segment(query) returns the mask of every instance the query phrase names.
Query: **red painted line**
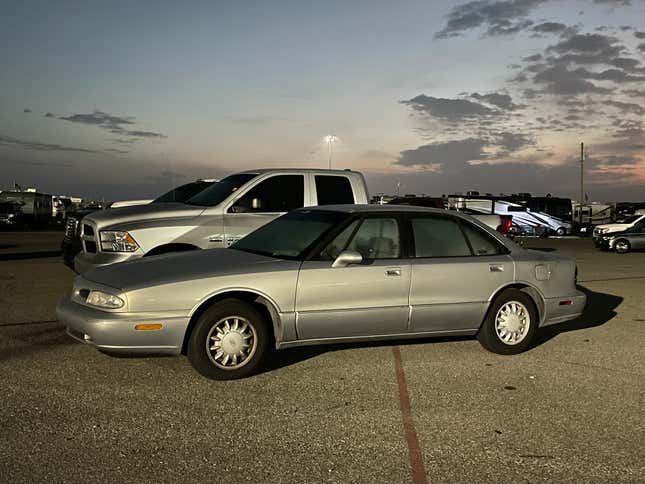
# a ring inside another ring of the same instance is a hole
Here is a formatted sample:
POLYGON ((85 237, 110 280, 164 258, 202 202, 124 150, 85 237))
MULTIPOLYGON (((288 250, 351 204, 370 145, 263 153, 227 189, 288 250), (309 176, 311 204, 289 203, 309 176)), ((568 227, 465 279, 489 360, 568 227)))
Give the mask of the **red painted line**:
POLYGON ((404 433, 408 449, 409 458, 412 472, 412 482, 415 484, 427 484, 427 480, 420 446, 417 434, 414 426, 408 390, 399 347, 394 345, 393 351, 395 366, 396 376, 398 387, 400 407, 402 413, 404 433))

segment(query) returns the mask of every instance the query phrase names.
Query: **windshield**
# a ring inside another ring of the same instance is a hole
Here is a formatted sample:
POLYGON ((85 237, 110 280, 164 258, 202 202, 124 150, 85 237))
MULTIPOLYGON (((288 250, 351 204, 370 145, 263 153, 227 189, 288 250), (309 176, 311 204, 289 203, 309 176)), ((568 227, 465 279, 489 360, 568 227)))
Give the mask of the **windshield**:
POLYGON ((216 183, 185 201, 186 204, 204 206, 215 206, 219 204, 224 200, 232 193, 257 176, 257 174, 242 173, 229 176, 216 183))
POLYGON ((633 215, 631 216, 625 217, 619 220, 618 219, 618 223, 626 224, 630 224, 636 222, 640 217, 641 219, 642 215, 633 215))
POLYGON ((185 202, 205 189, 211 186, 214 182, 197 181, 195 182, 189 183, 173 189, 153 200, 151 203, 185 202))
POLYGON ((289 259, 300 259, 308 248, 340 222, 346 218, 348 214, 339 212, 312 210, 297 210, 278 218, 256 230, 231 246, 234 249, 273 257, 289 259))

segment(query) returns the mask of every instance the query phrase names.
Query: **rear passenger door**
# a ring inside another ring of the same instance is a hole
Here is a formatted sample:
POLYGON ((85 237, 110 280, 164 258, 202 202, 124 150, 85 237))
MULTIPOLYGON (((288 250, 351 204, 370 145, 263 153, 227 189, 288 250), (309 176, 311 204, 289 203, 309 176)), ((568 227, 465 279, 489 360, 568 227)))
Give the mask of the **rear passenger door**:
POLYGON ((249 233, 281 215, 291 210, 304 207, 305 201, 305 177, 301 174, 281 174, 271 176, 262 180, 247 191, 232 203, 224 217, 225 239, 225 246, 229 246, 249 233))
POLYGON ((514 265, 505 247, 484 230, 472 223, 454 217, 437 215, 409 215, 409 226, 412 232, 413 250, 410 302, 411 309, 410 332, 445 332, 475 330, 481 324, 488 306, 488 300, 501 286, 514 280, 514 265))

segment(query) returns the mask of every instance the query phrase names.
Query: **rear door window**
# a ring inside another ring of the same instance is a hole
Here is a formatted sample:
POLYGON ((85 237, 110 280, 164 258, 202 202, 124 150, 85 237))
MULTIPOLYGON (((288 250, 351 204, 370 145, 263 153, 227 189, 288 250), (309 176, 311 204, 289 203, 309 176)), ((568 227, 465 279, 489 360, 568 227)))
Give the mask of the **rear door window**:
POLYGON ((470 248, 457 221, 448 218, 438 217, 413 217, 411 220, 414 240, 415 252, 415 257, 460 257, 472 255, 470 248))
POLYGON ((346 177, 342 176, 320 175, 315 175, 315 181, 317 196, 317 205, 347 204, 354 204, 355 201, 350 180, 346 177))
POLYGON ((472 248, 473 253, 477 256, 496 255, 503 253, 499 244, 481 230, 467 223, 463 223, 462 226, 472 248))

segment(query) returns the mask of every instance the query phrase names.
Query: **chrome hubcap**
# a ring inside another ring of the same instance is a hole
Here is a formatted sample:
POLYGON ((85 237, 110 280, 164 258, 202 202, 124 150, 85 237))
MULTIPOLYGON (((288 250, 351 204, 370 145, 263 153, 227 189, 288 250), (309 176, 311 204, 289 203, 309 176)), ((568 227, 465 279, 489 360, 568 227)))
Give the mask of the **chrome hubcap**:
POLYGON ((523 341, 528 333, 530 326, 530 316, 528 310, 522 303, 515 301, 509 301, 500 307, 495 318, 495 327, 496 333, 499 339, 506 344, 511 345, 515 345, 523 341))
POLYGON ((206 347, 207 353, 211 361, 218 367, 227 370, 231 370, 239 368, 245 365, 255 353, 257 344, 257 334, 255 329, 251 323, 246 319, 240 316, 230 316, 220 320, 214 324, 208 334, 206 341, 206 347))
POLYGON ((621 250, 627 250, 627 244, 624 242, 619 242, 617 243, 616 244, 616 249, 621 250))

